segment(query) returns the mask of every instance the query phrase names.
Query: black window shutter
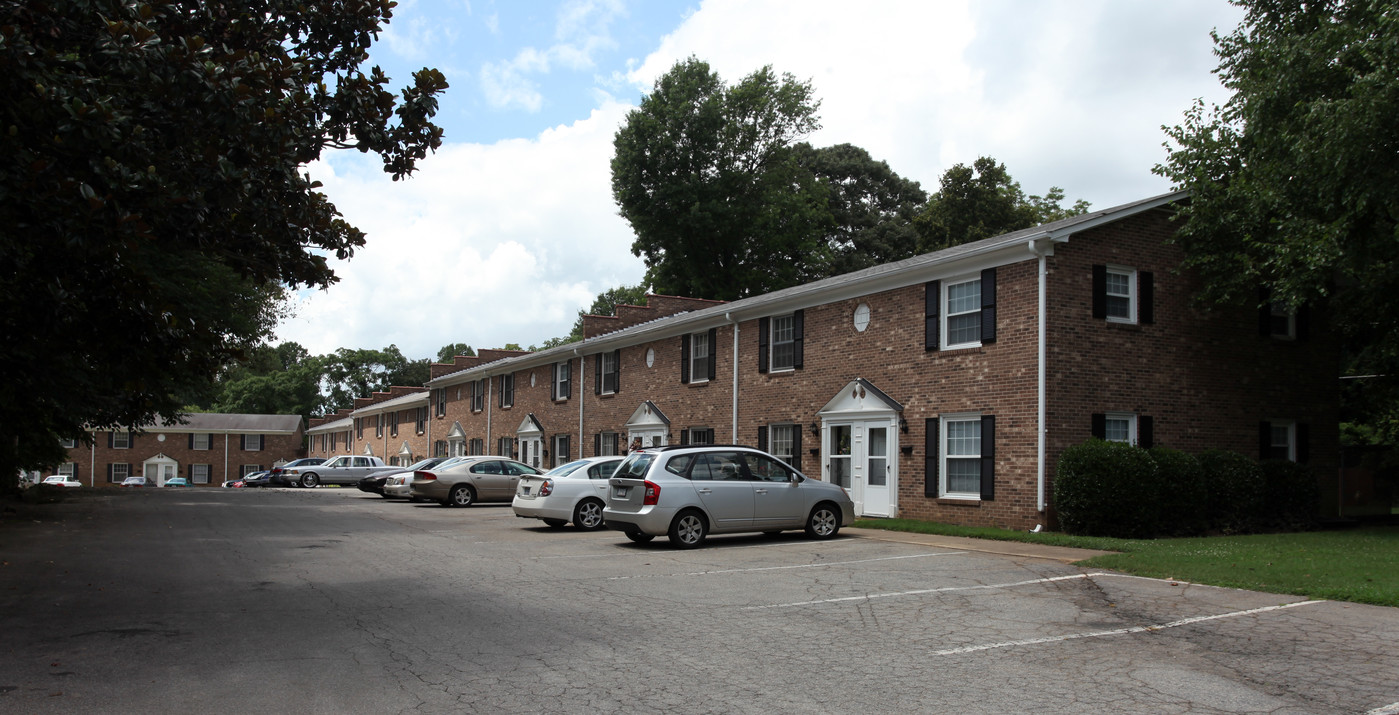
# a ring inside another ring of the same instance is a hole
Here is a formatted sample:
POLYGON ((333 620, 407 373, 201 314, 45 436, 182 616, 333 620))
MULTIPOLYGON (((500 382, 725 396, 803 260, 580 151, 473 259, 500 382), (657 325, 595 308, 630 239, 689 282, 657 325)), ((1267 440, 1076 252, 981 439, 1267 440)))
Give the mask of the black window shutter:
POLYGON ((1151 449, 1154 445, 1154 422, 1153 417, 1146 415, 1138 415, 1138 446, 1147 449, 1151 449))
POLYGON ((798 310, 793 313, 794 339, 794 369, 802 369, 804 361, 804 310, 798 310))
POLYGON ((716 379, 717 371, 716 365, 717 361, 717 328, 711 328, 708 333, 709 351, 708 368, 707 377, 710 381, 716 379))
POLYGON ((601 394, 603 377, 602 368, 602 354, 600 353, 595 356, 595 379, 594 390, 595 394, 601 394))
POLYGON ((681 336, 680 382, 687 385, 690 381, 690 365, 691 337, 688 333, 681 336))
POLYGON ((615 455, 620 454, 620 433, 612 433, 611 438, 612 454, 615 455))
POLYGON ((562 441, 563 454, 562 456, 564 461, 571 459, 571 436, 565 435, 562 441))
POLYGON ((113 449, 114 445, 114 432, 108 432, 108 447, 113 449))
POLYGON ((1269 459, 1271 450, 1271 423, 1267 421, 1261 421, 1259 424, 1259 459, 1269 459))
MULTIPOLYGON (((564 399, 570 399, 572 395, 572 385, 573 383, 571 367, 571 362, 566 362, 565 367, 569 369, 564 384, 564 399)), ((582 358, 580 358, 579 367, 579 371, 580 379, 583 375, 584 369, 582 358)))
POLYGON ((924 491, 925 497, 939 497, 938 491, 939 425, 938 419, 934 418, 925 419, 925 480, 924 491))
POLYGON ((620 393, 620 349, 613 350, 613 393, 620 393))
POLYGON ((1106 439, 1106 415, 1103 413, 1093 413, 1091 416, 1091 436, 1098 439, 1106 439))
POLYGON ((1107 315, 1107 269, 1105 264, 1093 264, 1092 269, 1092 317, 1096 319, 1105 319, 1107 315))
POLYGON ((1296 461, 1300 464, 1307 464, 1310 458, 1309 437, 1309 425, 1304 423, 1299 423, 1295 425, 1296 449, 1296 461))
POLYGON ((1298 341, 1306 341, 1309 337, 1309 308, 1305 304, 1297 308, 1295 312, 1295 336, 1298 341))
POLYGON ((801 472, 802 444, 801 424, 793 425, 793 436, 792 457, 791 466, 801 472))
POLYGON ((596 433, 595 436, 594 452, 594 456, 601 456, 602 452, 601 448, 602 442, 602 433, 596 433))
POLYGON ((940 343, 940 281, 931 281, 925 284, 925 351, 931 351, 939 349, 940 343))
POLYGON ((760 373, 767 373, 769 368, 770 330, 770 318, 764 317, 759 319, 758 324, 758 337, 759 345, 758 349, 759 363, 758 369, 760 373))
POLYGON ((981 276, 981 343, 994 343, 996 339, 996 268, 983 269, 981 276))
POLYGON ((689 444, 689 428, 682 430, 680 435, 681 441, 681 445, 685 445, 689 444))
POLYGON ((1154 324, 1154 273, 1143 271, 1138 273, 1138 298, 1139 302, 1138 313, 1139 322, 1143 324, 1154 324))
POLYGON ((551 400, 555 400, 559 399, 558 389, 559 385, 559 362, 552 365, 550 385, 550 394, 551 400))
POLYGON ((758 426, 757 448, 762 451, 768 451, 768 426, 758 426))
POLYGON ((986 415, 981 417, 981 489, 980 498, 984 501, 994 501, 995 495, 994 472, 995 450, 995 417, 991 415, 986 415))
POLYGON ((246 435, 240 435, 240 450, 246 450, 246 435))
POLYGON ((1272 333, 1270 292, 1266 287, 1260 287, 1258 292, 1259 304, 1259 313, 1258 317, 1259 325, 1259 334, 1262 336, 1270 336, 1272 333))
POLYGON ((107 482, 114 482, 114 464, 109 463, 107 466, 107 482))
MULTIPOLYGON (((502 375, 500 377, 500 387, 498 391, 498 407, 504 408, 506 402, 505 390, 506 384, 506 376, 502 375)), ((503 456, 509 456, 508 454, 503 456)))
POLYGON ((192 450, 194 447, 194 434, 190 433, 188 436, 188 448, 192 450))

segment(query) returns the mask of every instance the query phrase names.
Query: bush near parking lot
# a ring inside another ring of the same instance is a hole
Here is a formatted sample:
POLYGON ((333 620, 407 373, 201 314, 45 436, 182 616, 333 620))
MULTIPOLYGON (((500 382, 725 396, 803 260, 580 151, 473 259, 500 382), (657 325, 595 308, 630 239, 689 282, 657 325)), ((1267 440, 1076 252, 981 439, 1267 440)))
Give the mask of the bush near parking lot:
POLYGON ((1195 457, 1176 450, 1157 448, 1143 450, 1129 445, 1095 439, 1066 449, 1059 459, 1054 489, 1054 502, 1061 528, 1067 533, 1122 538, 1154 538, 1164 536, 1187 536, 1205 533, 1236 534, 1264 531, 1300 530, 1313 527, 1317 520, 1319 494, 1315 476, 1303 466, 1290 462, 1260 462, 1233 452, 1210 449, 1195 457))

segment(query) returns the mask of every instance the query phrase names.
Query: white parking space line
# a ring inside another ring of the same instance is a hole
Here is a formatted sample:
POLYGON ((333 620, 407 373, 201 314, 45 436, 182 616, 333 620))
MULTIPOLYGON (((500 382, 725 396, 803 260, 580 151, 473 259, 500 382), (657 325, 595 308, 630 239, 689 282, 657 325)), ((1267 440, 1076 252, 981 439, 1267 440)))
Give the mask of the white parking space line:
POLYGON ((818 568, 842 565, 867 563, 885 561, 963 554, 968 552, 943 552, 900 556, 884 557, 847 561, 792 565, 716 570, 671 574, 651 574, 631 576, 620 576, 612 577, 606 580, 621 580, 655 578, 698 576, 721 574, 742 573, 798 569, 818 568))
POLYGON ((1100 572, 1029 580, 1000 584, 948 587, 856 596, 747 607, 743 610, 755 610, 794 607, 898 597, 977 590, 991 590, 1085 578, 1106 575, 1100 572))
MULTIPOLYGON (((667 549, 659 552, 653 548, 643 550, 633 550, 594 554, 544 556, 532 557, 538 560, 557 559, 598 558, 622 556, 644 556, 655 557, 658 553, 665 554, 680 554, 686 552, 667 549)), ((723 546, 723 551, 746 549, 766 549, 801 546, 811 546, 814 542, 806 541, 791 541, 793 542, 761 544, 746 546, 723 546)), ((847 540, 836 542, 826 542, 824 546, 837 545, 853 545, 859 542, 855 540, 847 540)))
POLYGON ((1322 600, 1304 601, 1232 612, 1217 615, 1193 617, 1158 625, 1132 627, 1102 631, 1055 636, 962 647, 933 652, 931 655, 938 656, 954 655, 1003 648, 1061 642, 1071 640, 1158 631, 1196 623, 1255 614, 1326 602, 1322 600))
POLYGON ((1399 715, 1399 703, 1395 703, 1368 711, 1365 715, 1399 715))

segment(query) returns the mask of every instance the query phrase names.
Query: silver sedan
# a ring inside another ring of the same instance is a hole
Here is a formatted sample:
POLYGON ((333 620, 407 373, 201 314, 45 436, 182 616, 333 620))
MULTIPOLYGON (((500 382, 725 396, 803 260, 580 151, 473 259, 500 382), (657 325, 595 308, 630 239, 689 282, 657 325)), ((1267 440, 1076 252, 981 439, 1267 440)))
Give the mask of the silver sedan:
POLYGON ((411 487, 412 496, 439 502, 445 506, 466 507, 480 501, 509 502, 513 498, 519 479, 524 476, 541 474, 539 470, 514 460, 501 457, 475 456, 441 464, 434 468, 415 472, 411 487))

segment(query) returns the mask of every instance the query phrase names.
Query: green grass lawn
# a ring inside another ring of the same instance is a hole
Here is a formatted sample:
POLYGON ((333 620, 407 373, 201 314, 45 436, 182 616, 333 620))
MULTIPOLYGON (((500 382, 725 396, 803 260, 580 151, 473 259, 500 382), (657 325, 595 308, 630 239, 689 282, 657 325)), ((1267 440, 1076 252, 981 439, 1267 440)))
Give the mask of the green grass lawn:
POLYGON ((1072 536, 1055 533, 1036 534, 990 528, 964 527, 902 519, 857 520, 856 527, 1037 543, 1119 552, 1079 562, 1082 566, 1115 570, 1137 575, 1269 592, 1399 607, 1399 526, 1379 526, 1315 532, 1150 540, 1134 540, 1072 536))

